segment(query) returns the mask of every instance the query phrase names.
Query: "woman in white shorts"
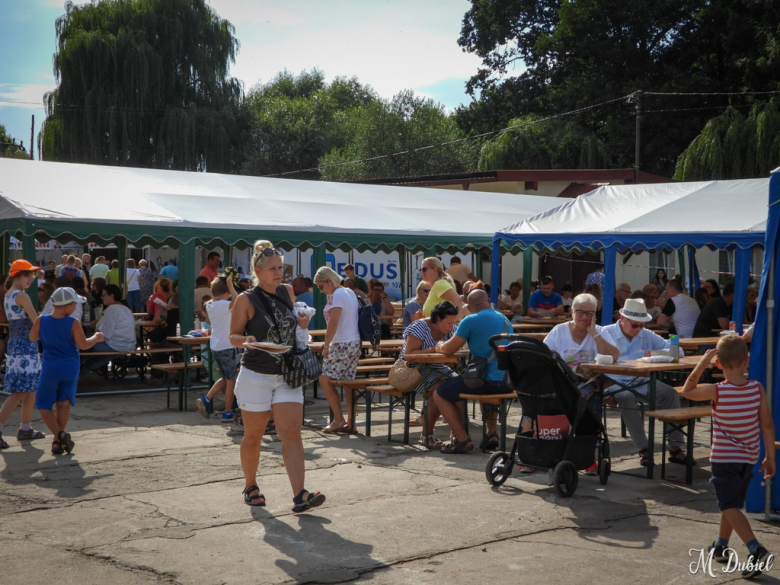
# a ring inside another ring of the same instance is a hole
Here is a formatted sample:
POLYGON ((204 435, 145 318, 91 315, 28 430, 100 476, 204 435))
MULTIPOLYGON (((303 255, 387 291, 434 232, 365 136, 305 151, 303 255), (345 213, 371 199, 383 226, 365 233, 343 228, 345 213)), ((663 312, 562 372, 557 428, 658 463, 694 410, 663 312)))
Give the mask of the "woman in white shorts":
POLYGON ((349 421, 345 420, 338 394, 332 380, 354 379, 361 352, 361 341, 358 326, 358 302, 355 293, 351 290, 341 286, 341 277, 329 267, 321 267, 315 275, 314 282, 320 291, 328 296, 328 301, 324 311, 327 327, 323 349, 323 367, 319 380, 334 416, 333 421, 321 430, 328 433, 343 432, 355 432, 355 426, 353 418, 352 393, 345 391, 349 421))
MULTIPOLYGON (((251 348, 243 354, 240 372, 236 380, 235 393, 243 417, 244 435, 240 449, 241 463, 245 477, 244 502, 252 506, 264 506, 266 501, 257 484, 256 476, 259 463, 261 440, 272 412, 277 433, 282 443, 282 455, 294 495, 293 512, 298 513, 320 505, 325 501, 325 496, 319 492, 311 493, 304 488, 304 453, 300 430, 303 413, 303 388, 290 388, 284 381, 281 369, 282 355, 251 348)), ((230 330, 231 345, 243 348, 245 343, 259 341, 294 346, 296 324, 307 329, 309 318, 296 319, 291 312, 295 297, 291 286, 282 283, 283 269, 283 252, 266 240, 255 242, 252 260, 255 286, 239 295, 233 308, 230 330)))

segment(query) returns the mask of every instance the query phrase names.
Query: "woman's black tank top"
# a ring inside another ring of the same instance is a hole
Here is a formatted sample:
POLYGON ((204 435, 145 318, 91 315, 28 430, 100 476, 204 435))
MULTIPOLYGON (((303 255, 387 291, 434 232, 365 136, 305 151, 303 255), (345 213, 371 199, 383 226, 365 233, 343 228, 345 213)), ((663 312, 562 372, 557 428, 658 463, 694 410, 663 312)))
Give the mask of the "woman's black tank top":
MULTIPOLYGON (((291 311, 292 302, 285 286, 281 285, 274 291, 277 298, 266 293, 258 286, 242 293, 248 297, 254 310, 254 317, 247 322, 245 329, 246 335, 253 335, 258 342, 267 342, 295 346, 295 329, 298 324, 291 311), (273 313, 269 315, 265 304, 259 295, 264 296, 273 313)), ((281 356, 260 350, 246 349, 241 360, 242 366, 257 373, 272 375, 281 375, 281 356)))

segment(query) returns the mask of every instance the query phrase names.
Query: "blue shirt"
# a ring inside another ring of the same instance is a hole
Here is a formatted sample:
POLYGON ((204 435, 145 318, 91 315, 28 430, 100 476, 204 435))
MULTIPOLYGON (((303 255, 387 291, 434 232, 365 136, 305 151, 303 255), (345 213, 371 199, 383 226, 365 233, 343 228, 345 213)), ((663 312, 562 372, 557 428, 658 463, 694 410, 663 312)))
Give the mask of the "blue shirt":
POLYGON ((178 279, 179 270, 177 266, 170 265, 166 265, 159 272, 160 276, 167 278, 173 281, 178 279))
MULTIPOLYGON (((493 350, 488 343, 489 338, 495 335, 502 334, 506 325, 506 333, 512 333, 513 329, 506 318, 500 313, 493 309, 485 309, 466 317, 460 322, 456 332, 457 336, 466 340, 470 351, 474 355, 488 359, 493 350)), ((497 368, 497 359, 488 364, 488 372, 485 380, 497 382, 503 381, 505 373, 497 368)))
POLYGON ((57 319, 50 315, 44 315, 40 317, 39 334, 43 349, 42 367, 54 369, 64 379, 74 379, 78 377, 80 366, 79 350, 73 337, 72 329, 74 321, 71 317, 57 319))
POLYGON ((416 299, 416 298, 409 301, 409 303, 405 307, 403 313, 403 328, 405 329, 412 323, 411 316, 418 312, 417 311, 422 309, 422 307, 416 299))
POLYGON ((541 290, 537 290, 530 295, 528 306, 539 310, 550 310, 562 305, 563 303, 562 297, 558 293, 552 292, 550 296, 546 296, 541 290))
MULTIPOLYGON (((305 303, 308 307, 314 307, 314 301, 312 292, 308 291, 296 296, 296 302, 301 302, 305 303)), ((309 324, 308 329, 313 329, 314 325, 314 318, 312 318, 309 324)))
MULTIPOLYGON (((618 361, 636 360, 645 357, 645 352, 649 350, 665 350, 670 348, 670 342, 650 330, 642 328, 636 336, 631 340, 626 337, 620 327, 620 322, 604 327, 603 330, 609 333, 620 353, 618 361)), ((643 378, 628 376, 622 376, 610 375, 609 377, 621 383, 635 385, 640 383, 649 381, 649 378, 643 378)))

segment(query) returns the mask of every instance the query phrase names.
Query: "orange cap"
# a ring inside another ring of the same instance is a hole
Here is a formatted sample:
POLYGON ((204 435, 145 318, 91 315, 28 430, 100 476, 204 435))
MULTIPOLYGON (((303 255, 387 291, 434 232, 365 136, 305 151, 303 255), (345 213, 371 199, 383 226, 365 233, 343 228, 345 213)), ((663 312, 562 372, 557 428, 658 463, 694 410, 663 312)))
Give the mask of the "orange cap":
POLYGON ((9 273, 12 278, 18 273, 22 271, 36 271, 40 268, 32 264, 26 260, 23 259, 15 261, 11 264, 9 273))

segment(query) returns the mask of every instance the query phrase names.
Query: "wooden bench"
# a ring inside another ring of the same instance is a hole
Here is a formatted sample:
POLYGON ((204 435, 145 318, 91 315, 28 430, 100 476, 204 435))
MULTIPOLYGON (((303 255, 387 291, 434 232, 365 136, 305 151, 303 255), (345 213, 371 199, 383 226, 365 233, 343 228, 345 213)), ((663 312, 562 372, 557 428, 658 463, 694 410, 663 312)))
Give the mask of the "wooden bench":
MULTIPOLYGON (((102 356, 129 357, 135 355, 143 355, 165 353, 177 353, 182 351, 182 347, 173 347, 171 348, 158 348, 138 349, 126 352, 117 351, 103 352, 79 352, 80 358, 86 358, 102 356)), ((126 368, 122 365, 118 365, 111 361, 112 367, 111 369, 114 379, 118 378, 123 379, 126 375, 126 368)), ((146 366, 141 366, 141 376, 143 377, 146 366)), ((106 365, 106 379, 108 379, 108 368, 106 365)))
MULTIPOLYGON (((353 426, 355 426, 355 418, 357 406, 357 401, 362 397, 366 402, 366 434, 370 437, 370 396, 367 395, 367 386, 389 384, 388 377, 366 377, 347 380, 333 380, 334 386, 340 386, 346 391, 351 392, 353 410, 350 414, 349 419, 353 426)), ((333 414, 331 410, 330 420, 333 421, 333 414)))
POLYGON ((392 418, 393 408, 399 405, 403 405, 404 409, 404 420, 403 443, 409 445, 409 430, 410 424, 411 402, 413 395, 413 391, 403 392, 388 384, 366 386, 367 404, 366 431, 366 435, 370 437, 370 407, 374 393, 389 397, 388 408, 388 441, 392 441, 392 418))
MULTIPOLYGON (((693 455, 693 443, 695 423, 697 419, 712 417, 712 407, 708 405, 701 405, 683 408, 657 410, 644 413, 649 417, 653 418, 663 423, 662 440, 662 464, 661 478, 665 480, 666 444, 668 435, 677 430, 687 437, 686 452, 686 484, 692 484, 693 455)), ((655 437, 650 437, 651 442, 655 437)))
POLYGON ((392 365, 395 361, 395 359, 390 357, 378 357, 376 358, 363 358, 358 361, 358 366, 369 365, 386 364, 390 364, 392 365))
MULTIPOLYGON (((167 381, 167 408, 170 409, 171 378, 171 374, 178 372, 182 372, 186 369, 192 368, 196 370, 204 367, 203 361, 196 361, 185 364, 185 362, 157 364, 152 365, 151 369, 157 370, 164 373, 167 381)), ((187 396, 188 384, 183 375, 178 377, 179 410, 187 410, 187 396)))
MULTIPOLYGON (((494 412, 498 414, 500 429, 499 433, 500 447, 500 451, 506 451, 506 432, 508 412, 511 404, 517 397, 516 391, 511 393, 493 394, 488 394, 484 395, 463 393, 458 396, 465 401, 474 400, 480 404, 482 412, 482 440, 480 444, 480 448, 483 452, 487 452, 487 422, 494 412)), ((464 403, 463 413, 464 423, 464 428, 468 429, 468 409, 464 403)))

